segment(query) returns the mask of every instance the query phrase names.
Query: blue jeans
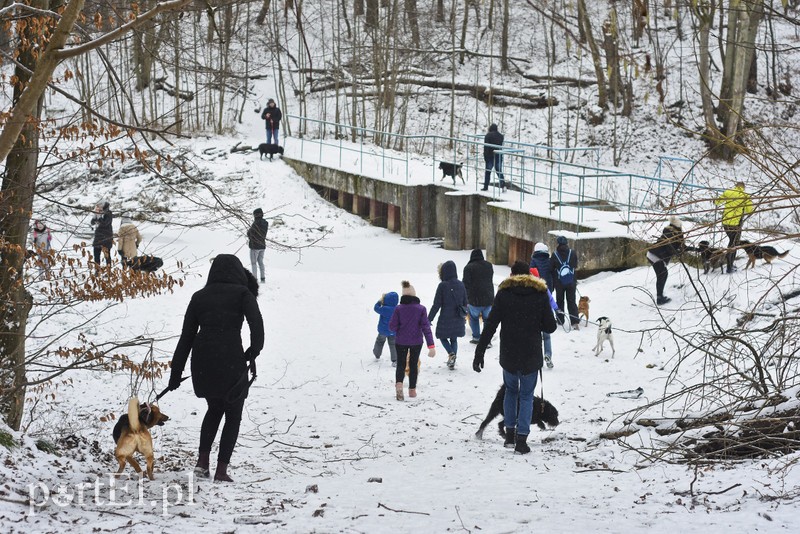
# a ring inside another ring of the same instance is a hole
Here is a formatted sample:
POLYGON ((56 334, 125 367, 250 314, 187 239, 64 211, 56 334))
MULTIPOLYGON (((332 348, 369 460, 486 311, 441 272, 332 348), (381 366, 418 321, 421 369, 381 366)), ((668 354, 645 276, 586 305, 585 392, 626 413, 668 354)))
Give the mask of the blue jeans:
POLYGON ((449 339, 447 338, 438 338, 444 348, 449 355, 450 353, 457 354, 457 339, 458 338, 454 337, 449 339))
POLYGON ((486 168, 485 173, 484 184, 484 188, 488 188, 490 181, 493 168, 498 176, 500 183, 500 187, 504 187, 504 175, 502 172, 502 155, 495 154, 493 158, 489 159, 485 159, 486 168))
POLYGON ((518 372, 514 374, 503 369, 503 378, 506 389, 503 408, 504 412, 504 423, 507 428, 516 428, 517 435, 528 436, 533 412, 533 401, 534 391, 537 381, 537 372, 524 375, 518 372))
POLYGON ((279 145, 279 129, 273 129, 267 128, 266 131, 267 140, 267 144, 272 144, 279 145), (274 144, 272 140, 274 136, 274 144))
POLYGON ((478 306, 468 305, 469 315, 469 323, 472 333, 472 337, 476 340, 480 338, 481 331, 480 326, 479 318, 481 314, 485 323, 493 306, 478 306))
POLYGON ((546 332, 541 332, 542 337, 544 346, 544 356, 552 356, 552 350, 551 335, 546 332))

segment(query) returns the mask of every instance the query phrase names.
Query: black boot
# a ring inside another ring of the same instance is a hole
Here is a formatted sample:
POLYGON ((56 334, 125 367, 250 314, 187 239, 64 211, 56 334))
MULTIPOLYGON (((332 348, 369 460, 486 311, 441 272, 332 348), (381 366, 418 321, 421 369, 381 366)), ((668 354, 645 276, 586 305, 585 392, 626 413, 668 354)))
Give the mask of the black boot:
POLYGON ((522 435, 516 434, 516 445, 514 449, 516 453, 525 454, 532 452, 530 448, 526 442, 528 435, 522 435))
POLYGON ((210 455, 210 451, 200 451, 197 463, 194 469, 194 474, 199 477, 206 478, 210 478, 209 463, 210 455))
POLYGON ((215 481, 234 482, 227 473, 227 468, 229 464, 222 462, 218 462, 215 473, 214 478, 215 481))
POLYGON ((515 445, 515 440, 516 432, 514 428, 510 428, 506 427, 505 430, 505 437, 504 448, 513 448, 515 445))

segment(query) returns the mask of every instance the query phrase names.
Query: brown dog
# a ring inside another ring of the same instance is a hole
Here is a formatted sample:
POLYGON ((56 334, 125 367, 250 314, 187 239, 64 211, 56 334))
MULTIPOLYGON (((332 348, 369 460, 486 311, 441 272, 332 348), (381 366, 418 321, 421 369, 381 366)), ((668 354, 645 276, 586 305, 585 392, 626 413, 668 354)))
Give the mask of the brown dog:
POLYGON ((115 456, 120 464, 116 476, 120 475, 124 469, 127 461, 137 473, 142 473, 141 465, 133 458, 133 452, 139 452, 145 457, 147 468, 147 475, 150 480, 154 480, 153 469, 154 463, 153 442, 149 429, 157 425, 161 426, 170 418, 162 413, 156 405, 144 403, 140 405, 137 397, 133 396, 128 403, 128 414, 120 417, 113 430, 114 439, 116 443, 115 456))
POLYGON ((589 316, 589 306, 590 300, 588 296, 580 296, 578 304, 578 315, 579 321, 582 314, 585 318, 585 325, 588 326, 589 316))
POLYGON ((757 259, 762 259, 769 264, 776 258, 783 258, 788 254, 789 250, 779 253, 774 247, 754 244, 744 240, 740 241, 740 245, 744 250, 748 257, 748 261, 744 268, 746 269, 751 266, 754 267, 757 259))

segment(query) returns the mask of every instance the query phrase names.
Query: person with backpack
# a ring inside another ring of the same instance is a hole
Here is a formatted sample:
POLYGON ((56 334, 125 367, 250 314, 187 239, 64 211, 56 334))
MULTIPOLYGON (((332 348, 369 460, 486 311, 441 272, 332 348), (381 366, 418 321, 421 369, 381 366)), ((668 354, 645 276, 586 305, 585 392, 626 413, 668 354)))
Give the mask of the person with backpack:
POLYGON ((503 381, 506 389, 503 404, 503 412, 506 435, 504 446, 508 448, 514 447, 516 453, 525 454, 531 451, 527 443, 533 412, 533 399, 537 376, 543 365, 541 332, 553 333, 557 327, 548 296, 546 282, 529 274, 528 262, 516 261, 511 269, 511 276, 501 283, 494 300, 492 312, 485 325, 473 359, 473 370, 479 373, 484 366, 485 349, 500 324, 500 365, 503 371, 503 381))
POLYGON ((265 280, 264 255, 266 247, 266 237, 269 227, 268 223, 263 217, 263 211, 260 207, 253 211, 254 220, 247 232, 248 243, 250 251, 250 256, 252 273, 255 277, 260 273, 260 282, 264 284, 265 280))
POLYGON ((568 246, 568 239, 564 236, 557 236, 557 247, 550 258, 550 266, 553 273, 553 284, 556 291, 556 301, 560 311, 558 317, 559 324, 563 324, 565 320, 563 310, 568 310, 570 323, 573 329, 578 330, 579 326, 578 310, 576 300, 577 281, 575 275, 578 262, 578 253, 568 246), (566 309, 564 303, 566 297, 566 309))
POLYGON ((282 117, 281 110, 278 108, 274 99, 270 98, 268 101, 267 105, 262 112, 261 117, 265 122, 267 144, 272 144, 279 145, 279 128, 282 117))
POLYGON ((481 249, 473 249, 469 261, 463 270, 462 280, 466 290, 469 314, 469 322, 472 334, 471 343, 476 344, 480 338, 481 328, 479 320, 481 315, 485 324, 491 309, 491 305, 494 299, 493 270, 492 264, 485 260, 481 249))
POLYGON ((656 242, 647 252, 647 258, 653 267, 656 275, 656 304, 660 306, 668 303, 672 299, 663 294, 668 276, 667 266, 672 257, 680 254, 686 250, 684 235, 682 231, 682 222, 676 215, 669 218, 669 224, 663 229, 661 237, 656 242))
POLYGON ((432 324, 437 314, 442 310, 436 325, 435 335, 449 355, 447 365, 450 370, 454 370, 458 351, 457 338, 465 336, 465 321, 468 314, 467 292, 463 283, 458 279, 456 265, 452 260, 448 260, 439 266, 439 276, 441 281, 437 288, 433 303, 428 315, 428 320, 432 324))
MULTIPOLYGON (((559 309, 556 302, 552 297, 552 293, 554 289, 553 280, 553 272, 550 263, 550 258, 549 249, 545 243, 541 242, 537 242, 534 246, 534 251, 531 257, 530 266, 531 274, 544 280, 547 285, 548 291, 553 309, 557 313, 559 309)), ((545 362, 548 368, 553 368, 552 355, 552 343, 550 334, 546 332, 542 332, 542 337, 544 348, 544 354, 545 362)))

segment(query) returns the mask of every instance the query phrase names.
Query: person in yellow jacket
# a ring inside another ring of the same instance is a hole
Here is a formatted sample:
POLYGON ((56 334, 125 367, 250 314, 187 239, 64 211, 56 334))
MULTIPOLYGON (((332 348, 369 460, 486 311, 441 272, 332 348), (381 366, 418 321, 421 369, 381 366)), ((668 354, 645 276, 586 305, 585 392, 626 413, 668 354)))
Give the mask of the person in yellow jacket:
POLYGON ((726 256, 727 264, 727 273, 730 274, 736 270, 733 264, 736 256, 736 248, 740 243, 743 220, 753 211, 753 207, 750 197, 745 191, 745 184, 739 180, 734 187, 723 192, 715 201, 715 205, 723 205, 722 224, 725 232, 729 239, 728 248, 728 252, 726 256))
POLYGON ((138 247, 141 241, 141 235, 136 227, 129 218, 123 216, 118 233, 118 242, 117 249, 121 257, 122 267, 125 268, 128 266, 128 261, 136 257, 138 247))

